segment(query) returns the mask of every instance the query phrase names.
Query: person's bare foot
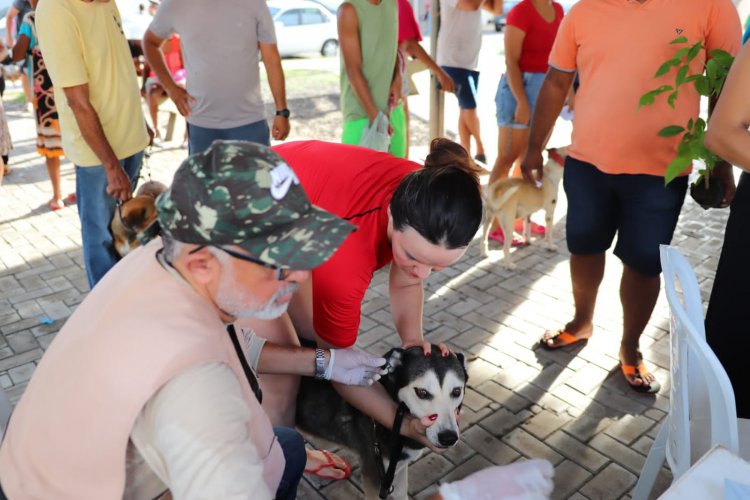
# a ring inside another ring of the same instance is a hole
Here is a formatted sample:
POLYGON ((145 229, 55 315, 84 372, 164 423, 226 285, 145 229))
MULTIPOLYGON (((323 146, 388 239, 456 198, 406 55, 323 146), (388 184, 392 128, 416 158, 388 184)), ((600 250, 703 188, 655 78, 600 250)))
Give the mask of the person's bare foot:
POLYGON ((52 211, 56 211, 61 209, 65 207, 65 205, 63 199, 57 199, 53 198, 49 200, 47 204, 48 208, 52 211))
POLYGON ((626 380, 631 386, 636 387, 642 386, 645 387, 650 387, 658 383, 655 376, 646 368, 643 362, 643 356, 638 348, 629 348, 625 345, 621 345, 619 355, 619 359, 622 366, 632 366, 636 367, 635 373, 626 373, 626 370, 622 370, 626 380))
POLYGON ((347 479, 351 473, 351 467, 343 458, 333 453, 326 450, 318 450, 306 448, 307 458, 305 469, 305 474, 311 474, 323 479, 334 480, 338 480, 347 479))
POLYGON ((593 333, 593 326, 591 323, 579 324, 571 321, 565 325, 563 329, 551 330, 546 330, 540 342, 545 347, 549 349, 555 349, 581 342, 590 338, 593 333))

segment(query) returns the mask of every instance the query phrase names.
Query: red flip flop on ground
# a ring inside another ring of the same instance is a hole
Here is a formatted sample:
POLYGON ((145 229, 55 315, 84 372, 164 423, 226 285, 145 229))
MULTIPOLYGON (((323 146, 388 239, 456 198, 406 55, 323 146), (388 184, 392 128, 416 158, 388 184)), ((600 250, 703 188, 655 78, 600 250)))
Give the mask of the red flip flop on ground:
POLYGON ((649 373, 649 372, 643 363, 637 365, 628 365, 620 363, 620 368, 629 386, 636 392, 647 394, 654 394, 658 392, 661 387, 659 382, 655 380, 650 384, 643 383, 638 385, 633 384, 628 380, 627 376, 634 376, 638 379, 643 380, 642 373, 649 373))
POLYGON ((351 466, 343 457, 338 457, 344 465, 343 469, 339 468, 333 460, 333 455, 327 450, 322 449, 317 451, 319 451, 323 453, 327 460, 328 461, 312 469, 305 469, 304 473, 313 475, 322 479, 329 480, 347 480, 351 475, 351 466), (345 476, 341 477, 337 477, 324 474, 325 469, 343 470, 345 476))
MULTIPOLYGON (((536 223, 531 220, 530 227, 530 232, 537 235, 541 236, 545 235, 546 231, 545 226, 536 223)), ((523 219, 516 219, 515 226, 515 231, 521 234, 523 233, 523 219)))
POLYGON ((551 332, 549 331, 545 333, 539 343, 545 348, 549 350, 553 350, 578 343, 582 342, 586 342, 589 338, 580 338, 562 329, 551 332), (552 339, 554 346, 548 343, 552 339), (551 333, 553 335, 547 335, 551 333))
MULTIPOLYGON (((488 238, 494 240, 500 244, 504 244, 504 235, 502 230, 499 226, 495 231, 491 232, 488 236, 488 238)), ((513 247, 522 246, 526 244, 525 240, 519 236, 514 233, 513 238, 511 245, 513 247)))

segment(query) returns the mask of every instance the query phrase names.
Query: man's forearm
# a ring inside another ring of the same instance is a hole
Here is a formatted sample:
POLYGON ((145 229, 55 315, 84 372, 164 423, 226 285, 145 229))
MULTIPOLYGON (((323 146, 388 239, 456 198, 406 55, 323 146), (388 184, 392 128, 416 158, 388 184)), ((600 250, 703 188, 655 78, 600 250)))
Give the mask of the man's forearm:
POLYGON ((281 110, 287 108, 285 85, 285 79, 280 57, 278 57, 278 51, 275 57, 271 57, 267 59, 265 52, 263 60, 267 75, 269 85, 274 101, 277 110, 281 110))
POLYGON ((561 78, 556 78, 552 77, 548 74, 543 83, 537 100, 531 126, 529 142, 529 153, 531 154, 540 152, 561 111, 565 101, 569 87, 573 77, 572 74, 561 78), (568 80, 566 85, 564 80, 568 80))
POLYGON ((107 139, 97 113, 90 102, 83 103, 71 104, 71 108, 75 117, 83 138, 105 168, 108 169, 119 166, 119 161, 110 144, 107 139))
POLYGON ((166 90, 170 87, 176 85, 167 66, 165 57, 159 44, 145 36, 142 44, 145 58, 147 63, 166 90))
POLYGON ((375 119, 379 111, 375 105, 368 85, 360 68, 347 69, 347 75, 351 86, 359 102, 371 121, 375 119))
MULTIPOLYGON (((296 346, 289 346, 270 343, 266 342, 260 354, 257 371, 264 374, 283 374, 305 376, 315 376, 315 352, 313 349, 296 346)), ((330 351, 324 348, 326 366, 328 365, 330 357, 330 351)))

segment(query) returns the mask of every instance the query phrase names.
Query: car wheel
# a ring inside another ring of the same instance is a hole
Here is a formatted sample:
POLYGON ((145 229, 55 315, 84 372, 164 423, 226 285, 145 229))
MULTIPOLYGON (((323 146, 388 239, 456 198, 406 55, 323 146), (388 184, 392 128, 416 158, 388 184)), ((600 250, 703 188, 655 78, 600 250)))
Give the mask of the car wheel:
POLYGON ((337 40, 330 39, 326 41, 323 45, 321 49, 321 54, 326 57, 332 57, 337 55, 338 51, 338 44, 337 40))

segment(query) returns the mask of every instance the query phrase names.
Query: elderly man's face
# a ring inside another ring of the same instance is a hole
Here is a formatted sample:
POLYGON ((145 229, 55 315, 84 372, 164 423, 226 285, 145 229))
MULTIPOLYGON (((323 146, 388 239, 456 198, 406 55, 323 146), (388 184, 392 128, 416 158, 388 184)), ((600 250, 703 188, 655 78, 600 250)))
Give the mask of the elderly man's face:
POLYGON ((285 312, 299 281, 303 281, 309 277, 309 271, 292 271, 284 281, 276 280, 276 271, 250 262, 240 260, 220 251, 214 254, 222 266, 220 281, 214 295, 214 300, 219 308, 226 313, 237 319, 244 319, 253 318, 265 320, 277 318, 285 312))

